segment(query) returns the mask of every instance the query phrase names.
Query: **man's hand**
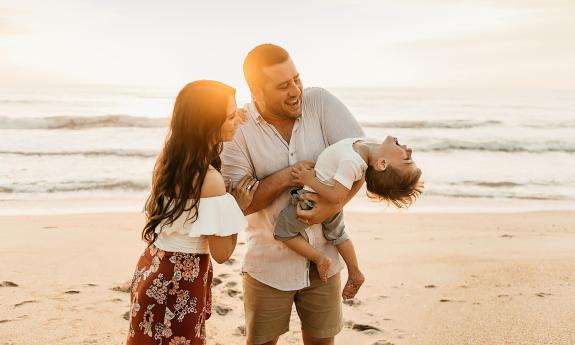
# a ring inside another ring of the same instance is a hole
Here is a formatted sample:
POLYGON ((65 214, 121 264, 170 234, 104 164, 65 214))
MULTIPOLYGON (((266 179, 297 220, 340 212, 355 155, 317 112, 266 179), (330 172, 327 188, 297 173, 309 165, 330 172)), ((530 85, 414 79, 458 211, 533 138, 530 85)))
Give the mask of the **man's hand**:
POLYGON ((297 162, 293 165, 291 167, 291 172, 292 180, 290 185, 293 187, 301 187, 306 183, 302 183, 298 181, 296 182, 294 175, 293 176, 294 172, 299 171, 303 169, 313 169, 315 165, 314 161, 303 160, 297 162))
POLYGON ((302 166, 298 166, 293 168, 291 174, 293 178, 293 182, 297 184, 305 185, 309 185, 315 178, 315 170, 312 168, 302 166))
POLYGON ((296 207, 296 211, 297 219, 301 222, 307 224, 318 224, 323 222, 337 213, 342 209, 344 203, 331 203, 323 198, 319 194, 311 193, 305 193, 300 196, 300 198, 307 200, 313 201, 315 204, 314 208, 310 210, 303 210, 298 202, 296 207))

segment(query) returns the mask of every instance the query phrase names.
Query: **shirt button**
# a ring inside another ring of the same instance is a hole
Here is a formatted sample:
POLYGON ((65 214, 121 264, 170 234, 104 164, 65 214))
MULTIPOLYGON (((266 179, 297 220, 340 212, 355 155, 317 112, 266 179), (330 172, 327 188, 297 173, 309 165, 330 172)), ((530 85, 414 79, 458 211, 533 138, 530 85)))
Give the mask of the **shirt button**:
POLYGON ((293 153, 290 153, 290 156, 293 156, 293 153))

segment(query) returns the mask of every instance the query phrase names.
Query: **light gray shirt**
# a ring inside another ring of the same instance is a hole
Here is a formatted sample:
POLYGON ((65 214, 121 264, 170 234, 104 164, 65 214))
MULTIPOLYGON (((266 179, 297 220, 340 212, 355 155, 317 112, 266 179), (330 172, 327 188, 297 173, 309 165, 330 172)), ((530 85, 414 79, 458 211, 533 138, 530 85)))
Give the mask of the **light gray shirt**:
MULTIPOLYGON (((323 88, 309 88, 303 90, 302 105, 302 114, 295 122, 289 144, 287 143, 275 128, 264 120, 253 103, 247 104, 248 121, 237 129, 234 140, 225 143, 222 155, 222 175, 231 177, 234 187, 244 175, 250 175, 260 180, 301 160, 310 160, 315 161, 323 149, 345 138, 364 137, 364 132, 349 110, 334 96, 323 88)), ((280 241, 275 240, 273 236, 274 224, 281 210, 286 207, 289 201, 289 189, 265 208, 248 216, 248 225, 246 229, 246 250, 241 270, 247 273, 260 282, 283 291, 293 291, 309 286, 309 264, 306 258, 290 250, 280 241)), ((332 263, 328 276, 334 275, 342 269, 343 264, 335 247, 324 238, 320 223, 305 229, 311 245, 331 258, 332 263)))

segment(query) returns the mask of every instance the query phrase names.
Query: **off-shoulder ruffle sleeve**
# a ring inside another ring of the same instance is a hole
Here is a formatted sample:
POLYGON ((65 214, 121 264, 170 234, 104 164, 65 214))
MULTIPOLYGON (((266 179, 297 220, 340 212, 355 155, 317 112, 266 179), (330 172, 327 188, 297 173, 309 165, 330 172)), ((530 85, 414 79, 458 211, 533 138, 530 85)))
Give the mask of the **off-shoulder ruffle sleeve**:
POLYGON ((242 211, 237 204, 233 196, 229 194, 226 194, 221 196, 201 198, 198 207, 198 218, 193 222, 184 220, 190 217, 185 213, 180 216, 173 224, 160 228, 160 226, 156 229, 156 233, 162 232, 168 234, 175 232, 193 237, 197 237, 205 235, 228 236, 237 233, 245 228, 247 223, 242 211))

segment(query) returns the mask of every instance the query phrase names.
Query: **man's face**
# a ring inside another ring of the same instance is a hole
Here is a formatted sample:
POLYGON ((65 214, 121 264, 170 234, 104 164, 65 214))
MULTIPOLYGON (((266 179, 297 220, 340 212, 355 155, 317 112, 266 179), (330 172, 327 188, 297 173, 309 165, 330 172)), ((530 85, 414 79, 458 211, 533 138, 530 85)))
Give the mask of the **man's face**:
POLYGON ((301 102, 303 86, 296 68, 291 59, 288 58, 285 62, 263 68, 266 79, 261 88, 258 88, 254 94, 261 112, 270 114, 276 117, 286 119, 295 119, 301 115, 301 102))

